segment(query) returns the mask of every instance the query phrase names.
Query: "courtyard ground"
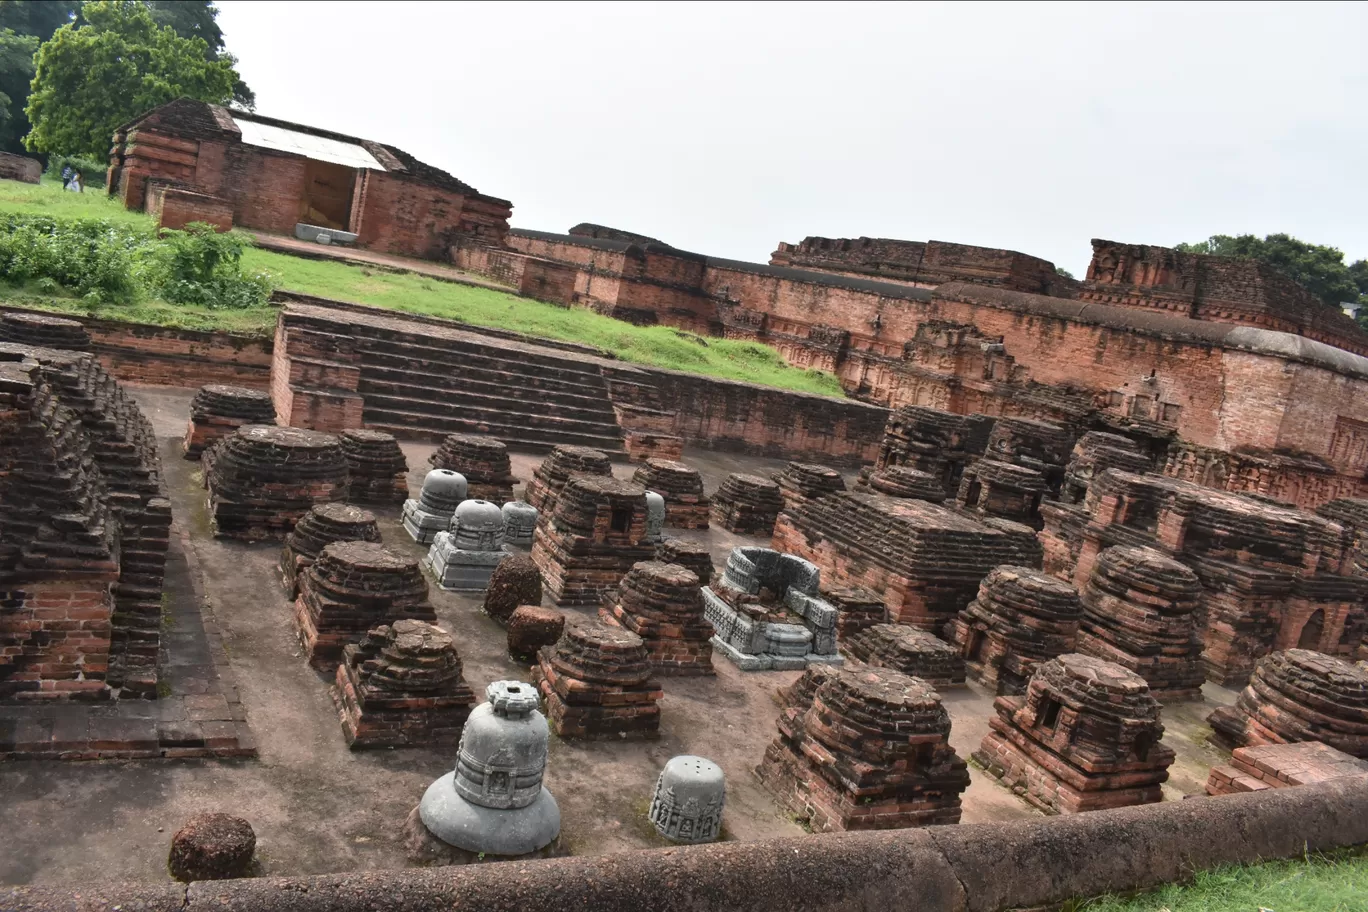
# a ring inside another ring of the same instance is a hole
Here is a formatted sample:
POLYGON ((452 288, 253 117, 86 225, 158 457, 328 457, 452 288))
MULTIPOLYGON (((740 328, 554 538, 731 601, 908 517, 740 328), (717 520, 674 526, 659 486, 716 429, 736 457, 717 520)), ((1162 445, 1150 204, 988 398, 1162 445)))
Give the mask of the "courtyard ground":
MULTIPOLYGON (((0 854, 0 883, 164 880, 168 840, 187 817, 218 809, 247 817, 256 829, 263 873, 298 874, 403 867, 402 823, 428 784, 454 764, 454 750, 348 751, 328 692, 329 680, 307 667, 275 569, 280 545, 227 543, 210 538, 199 466, 178 455, 192 390, 131 388, 158 432, 186 569, 169 593, 181 624, 203 614, 218 631, 243 714, 259 748, 259 759, 226 761, 16 762, 0 764, 0 816, 5 848, 0 854)), ((655 779, 670 756, 697 753, 719 762, 728 778, 725 838, 748 841, 802 833, 800 827, 776 806, 751 773, 776 733, 774 690, 795 680, 797 672, 743 673, 719 657, 714 679, 665 679, 660 740, 585 744, 553 739, 546 783, 562 806, 564 840, 575 854, 607 853, 662 845, 645 816, 655 779)), ((468 680, 478 693, 493 679, 527 678, 529 668, 507 658, 504 630, 480 612, 481 600, 432 588, 439 623, 454 634, 468 680)), ((1207 702, 1165 707, 1166 741, 1179 754, 1165 791, 1168 801, 1200 793, 1209 767, 1226 756, 1206 743, 1205 715, 1217 704, 1232 702, 1234 693, 1207 685, 1207 702)), ((974 684, 942 693, 953 722, 951 744, 966 758, 986 733, 993 695, 974 684)), ((982 772, 971 768, 973 782, 963 797, 964 822, 1006 820, 1038 813, 982 772)), ((709 492, 731 471, 774 471, 782 462, 691 450, 684 458, 701 471, 709 492)), ((386 545, 417 556, 424 552, 399 528, 397 507, 377 511, 386 545)), ((708 540, 719 569, 733 545, 763 542, 717 530, 671 533, 708 540)), ((416 493, 434 447, 405 443, 411 490, 416 493)), ((514 455, 514 475, 527 480, 541 457, 514 455)), ((628 478, 633 467, 622 463, 614 473, 628 478)), ((177 627, 168 630, 174 661, 177 627)), ((171 666, 171 689, 177 692, 176 667, 171 666)))

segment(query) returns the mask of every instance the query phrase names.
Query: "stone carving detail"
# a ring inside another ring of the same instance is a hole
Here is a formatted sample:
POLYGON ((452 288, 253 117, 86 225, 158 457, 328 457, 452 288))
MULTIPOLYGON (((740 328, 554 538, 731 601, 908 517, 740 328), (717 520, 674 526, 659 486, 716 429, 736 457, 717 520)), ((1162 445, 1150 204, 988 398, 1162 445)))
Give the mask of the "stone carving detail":
POLYGON ((725 782, 721 768, 711 761, 697 756, 685 755, 671 758, 658 779, 649 810, 649 818, 662 836, 674 842, 692 844, 712 842, 720 836, 725 795, 725 782))
POLYGON ((505 550, 510 551, 530 552, 539 515, 535 508, 523 501, 509 501, 502 506, 505 550))

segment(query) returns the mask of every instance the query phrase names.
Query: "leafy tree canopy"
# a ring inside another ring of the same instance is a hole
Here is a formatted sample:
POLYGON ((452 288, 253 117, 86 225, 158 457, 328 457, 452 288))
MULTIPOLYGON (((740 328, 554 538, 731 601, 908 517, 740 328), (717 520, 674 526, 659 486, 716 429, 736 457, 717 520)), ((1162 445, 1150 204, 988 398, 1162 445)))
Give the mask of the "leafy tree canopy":
POLYGON ((1345 264, 1343 252, 1333 247, 1308 243, 1284 234, 1271 234, 1261 239, 1253 235, 1215 235, 1202 242, 1175 245, 1182 252, 1253 259, 1272 265, 1305 287, 1327 304, 1339 309, 1343 303, 1358 303, 1361 290, 1351 269, 1368 270, 1368 265, 1360 261, 1351 266, 1345 264))
MULTIPOLYGON (((225 44, 222 32, 216 21, 219 11, 211 0, 149 0, 148 6, 157 25, 172 27, 181 38, 201 38, 206 42, 209 60, 230 59, 235 65, 236 59, 225 53, 225 44)), ((239 106, 251 110, 255 108, 255 94, 239 77, 233 88, 233 102, 239 106)))
POLYGON ((19 35, 12 29, 6 28, 0 31, 0 151, 20 151, 22 147, 22 137, 29 131, 29 123, 24 113, 22 103, 27 97, 30 82, 34 73, 34 55, 39 45, 39 37, 32 35, 19 35))
POLYGON ((181 96, 219 104, 229 101, 238 78, 231 57, 209 60, 207 43, 201 38, 181 38, 172 27, 157 25, 147 4, 130 0, 91 0, 82 6, 83 26, 65 25, 40 47, 26 113, 33 126, 24 143, 30 151, 88 155, 102 159, 107 154, 112 134, 117 127, 152 108, 181 96))
POLYGON ((36 36, 40 42, 50 39, 58 28, 77 20, 81 4, 78 0, 0 0, 0 29, 10 29, 20 36, 36 36))

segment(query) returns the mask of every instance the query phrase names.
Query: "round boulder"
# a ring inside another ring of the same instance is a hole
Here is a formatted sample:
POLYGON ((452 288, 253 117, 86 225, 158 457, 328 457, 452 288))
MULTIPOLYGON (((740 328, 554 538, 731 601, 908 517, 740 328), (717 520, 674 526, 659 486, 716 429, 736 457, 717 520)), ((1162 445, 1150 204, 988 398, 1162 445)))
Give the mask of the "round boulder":
POLYGON ((256 843, 254 831, 245 819, 221 813, 209 813, 196 816, 186 823, 173 837, 168 863, 171 874, 178 880, 184 882, 237 878, 249 875, 256 843))

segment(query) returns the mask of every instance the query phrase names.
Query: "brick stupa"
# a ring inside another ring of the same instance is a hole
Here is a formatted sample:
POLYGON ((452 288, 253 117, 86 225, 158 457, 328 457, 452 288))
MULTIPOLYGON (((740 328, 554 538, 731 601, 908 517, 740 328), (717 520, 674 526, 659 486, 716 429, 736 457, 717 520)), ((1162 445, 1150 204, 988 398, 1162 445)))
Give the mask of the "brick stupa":
POLYGON ((651 561, 636 564, 624 578, 615 597, 606 597, 598 615, 604 622, 623 627, 640 636, 645 643, 654 673, 663 676, 705 676, 714 674, 711 640, 713 629, 705 618, 698 577, 691 571, 679 565, 651 561))
POLYGON ((547 719, 556 734, 564 738, 593 739, 637 737, 653 738, 658 736, 660 709, 658 703, 663 693, 654 679, 649 653, 641 637, 625 629, 595 621, 568 622, 558 643, 541 649, 534 677, 545 701, 547 719))
POLYGON ((431 623, 405 618, 370 630, 359 642, 345 646, 332 694, 341 718, 344 734, 351 749, 413 747, 456 742, 477 698, 463 678, 462 663, 450 635, 431 623))
POLYGON ((340 542, 327 545, 300 578, 300 593, 295 602, 295 618, 301 644, 311 666, 330 673, 341 659, 344 646, 360 639, 373 627, 408 618, 435 623, 436 617, 428 598, 428 588, 417 559, 388 550, 373 542, 340 542))
POLYGON ((1334 657, 1302 649, 1292 649, 1272 654, 1259 661, 1248 685, 1241 691, 1234 706, 1217 708, 1208 718, 1217 742, 1232 748, 1317 740, 1355 757, 1368 759, 1368 668, 1334 657))
POLYGON ((240 428, 213 447, 206 471, 211 527, 215 536, 250 541, 283 540, 313 505, 342 500, 346 493, 347 467, 338 437, 301 428, 252 425, 240 428))
POLYGON ((543 522, 553 514, 557 499, 561 491, 572 477, 587 476, 611 477, 611 463, 608 456, 600 450, 581 446, 559 445, 534 470, 533 477, 525 487, 524 500, 538 510, 543 522))
POLYGON ((531 557, 541 572, 545 590, 558 606, 586 606, 596 608, 604 594, 612 593, 634 564, 653 558, 656 543, 648 537, 646 490, 638 485, 609 477, 579 476, 570 479, 558 497, 550 521, 537 526, 531 557))
POLYGON ((773 479, 779 487, 785 509, 793 509, 810 500, 846 489, 844 478, 838 471, 824 466, 791 461, 786 465, 785 469, 773 475, 773 479))
POLYGON ((486 500, 501 506, 513 500, 513 486, 519 482, 511 470, 511 461, 505 444, 491 437, 455 434, 447 437, 428 460, 433 468, 454 471, 464 476, 469 486, 468 498, 486 500))
POLYGON ((355 541, 380 542, 381 538, 375 516, 369 511, 357 506, 335 502, 313 506, 287 537, 281 553, 279 565, 286 596, 292 600, 298 596, 299 575, 314 561, 325 546, 335 542, 355 541))
POLYGON ((784 505, 779 486, 770 480, 754 475, 735 473, 727 476, 713 498, 711 509, 712 522, 732 533, 767 538, 773 533, 775 522, 784 505))
POLYGON ((191 401, 189 421, 183 442, 183 454, 188 459, 198 459, 207 448, 245 425, 275 425, 277 417, 269 392, 234 386, 213 384, 201 387, 191 401))
POLYGON ((1082 607, 1077 591, 1069 584, 1035 569, 1009 565, 995 568, 981 582, 977 598, 962 611, 950 629, 950 638, 960 649, 971 677, 1003 694, 1021 694, 1040 663, 1076 650, 1082 607))
POLYGON ((909 625, 895 624, 876 624, 850 637, 843 645, 846 656, 873 667, 888 668, 925 681, 937 688, 964 685, 966 681, 965 662, 959 650, 932 634, 909 625))
POLYGON ((649 458, 635 470, 632 481, 648 490, 660 494, 665 500, 665 526, 687 529, 708 529, 710 502, 704 493, 703 481, 697 470, 681 462, 658 458, 649 458))
POLYGON ((664 563, 678 564, 694 572, 698 578, 701 586, 709 584, 715 571, 710 549, 706 542, 674 538, 665 538, 656 545, 655 560, 664 563))
POLYGON ((408 497, 407 473, 408 469, 405 457, 395 437, 391 434, 376 430, 355 429, 343 431, 339 436, 348 469, 348 502, 359 504, 402 505, 408 497))
POLYGON ((1044 663, 1035 672, 1024 695, 998 697, 993 704, 997 714, 990 719, 991 730, 973 756, 980 765, 1032 804, 1048 813, 1071 813, 1161 802, 1161 787, 1176 756, 1161 740, 1163 733, 1159 705, 1143 678, 1115 664, 1090 656, 1067 654, 1044 663))
POLYGON ((769 746, 756 774, 786 810, 804 819, 814 832, 896 828, 957 823, 961 815, 960 795, 969 784, 967 765, 947 742, 952 725, 937 693, 927 683, 891 670, 861 667, 837 671, 821 680, 805 706, 797 693, 778 719, 779 737, 769 746))

